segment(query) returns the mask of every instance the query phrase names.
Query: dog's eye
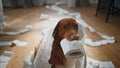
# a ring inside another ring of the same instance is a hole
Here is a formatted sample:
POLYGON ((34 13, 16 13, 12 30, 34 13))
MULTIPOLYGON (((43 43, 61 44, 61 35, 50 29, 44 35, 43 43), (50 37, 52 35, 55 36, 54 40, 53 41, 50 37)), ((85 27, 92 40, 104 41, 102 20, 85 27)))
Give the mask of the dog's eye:
POLYGON ((65 26, 63 26, 63 29, 66 30, 68 28, 65 26))

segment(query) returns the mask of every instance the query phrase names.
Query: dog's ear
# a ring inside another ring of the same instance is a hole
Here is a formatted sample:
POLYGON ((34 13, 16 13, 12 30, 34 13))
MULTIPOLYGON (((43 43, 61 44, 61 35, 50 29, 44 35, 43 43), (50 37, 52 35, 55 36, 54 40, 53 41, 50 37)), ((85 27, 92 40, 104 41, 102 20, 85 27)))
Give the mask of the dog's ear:
POLYGON ((56 35, 58 34, 59 22, 58 23, 54 29, 53 32, 52 36, 55 38, 56 35))

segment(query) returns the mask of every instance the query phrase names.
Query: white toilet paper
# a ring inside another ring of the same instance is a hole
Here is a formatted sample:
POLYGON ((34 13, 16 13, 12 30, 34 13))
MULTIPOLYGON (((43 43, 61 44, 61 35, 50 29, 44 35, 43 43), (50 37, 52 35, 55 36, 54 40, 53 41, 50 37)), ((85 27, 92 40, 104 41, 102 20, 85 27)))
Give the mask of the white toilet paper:
POLYGON ((84 49, 81 41, 76 40, 74 41, 68 41, 67 39, 63 39, 60 44, 61 44, 61 46, 65 55, 66 55, 66 57, 73 59, 82 57, 83 55, 84 57, 84 49))
POLYGON ((0 57, 0 68, 7 68, 7 64, 9 63, 9 59, 10 60, 13 53, 10 51, 4 51, 4 52, 0 57))
POLYGON ((8 32, 0 31, 0 35, 16 35, 24 33, 29 31, 32 30, 33 27, 30 25, 26 25, 25 28, 19 30, 14 32, 12 31, 13 32, 8 32))

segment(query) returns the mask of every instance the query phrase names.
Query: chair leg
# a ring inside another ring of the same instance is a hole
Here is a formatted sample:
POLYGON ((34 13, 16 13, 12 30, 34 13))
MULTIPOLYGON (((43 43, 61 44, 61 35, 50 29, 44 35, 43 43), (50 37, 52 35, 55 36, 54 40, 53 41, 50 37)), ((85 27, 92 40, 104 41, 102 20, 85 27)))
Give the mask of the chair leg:
POLYGON ((114 8, 114 0, 110 0, 109 6, 107 11, 107 15, 105 19, 105 22, 107 22, 111 12, 111 8, 113 8, 113 10, 114 10, 113 6, 114 8))
POLYGON ((112 14, 114 17, 115 7, 115 1, 113 1, 112 8, 112 14))
POLYGON ((99 12, 101 0, 98 0, 98 2, 96 12, 95 16, 99 15, 98 14, 98 10, 99 12))

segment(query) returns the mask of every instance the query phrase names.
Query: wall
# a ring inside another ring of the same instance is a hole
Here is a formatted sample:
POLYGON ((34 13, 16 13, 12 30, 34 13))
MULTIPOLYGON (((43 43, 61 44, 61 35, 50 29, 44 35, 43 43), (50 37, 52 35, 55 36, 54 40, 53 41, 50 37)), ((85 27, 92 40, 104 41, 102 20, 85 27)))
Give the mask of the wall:
POLYGON ((48 4, 54 4, 56 2, 60 2, 67 3, 69 1, 67 0, 46 0, 44 1, 48 4))

